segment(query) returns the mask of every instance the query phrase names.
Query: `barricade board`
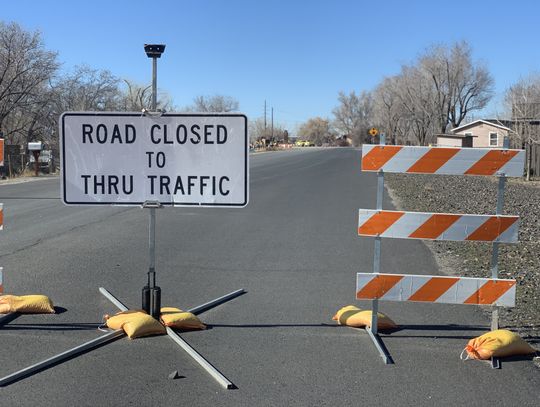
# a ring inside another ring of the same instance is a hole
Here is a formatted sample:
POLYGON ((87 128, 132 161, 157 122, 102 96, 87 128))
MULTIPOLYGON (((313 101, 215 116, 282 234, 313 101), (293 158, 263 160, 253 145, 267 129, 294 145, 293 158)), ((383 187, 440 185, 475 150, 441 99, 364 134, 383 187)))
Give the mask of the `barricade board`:
POLYGON ((507 177, 523 177, 524 170, 525 151, 512 149, 466 148, 428 147, 416 146, 371 145, 363 144, 362 149, 362 171, 380 171, 395 173, 436 174, 453 175, 496 175, 503 172, 507 177))
POLYGON ((358 232, 359 236, 377 236, 381 237, 430 240, 463 241, 492 241, 508 243, 516 243, 518 239, 519 216, 492 215, 485 215, 430 213, 382 210, 360 209, 358 232))
POLYGON ((249 148, 246 116, 239 114, 187 114, 167 113, 159 116, 120 112, 68 112, 61 115, 60 124, 62 176, 62 199, 66 205, 141 205, 148 200, 171 206, 242 207, 248 203, 248 156, 249 148))
POLYGON ((515 306, 516 280, 436 276, 391 274, 357 273, 357 282, 356 299, 363 300, 408 301, 453 304, 492 305, 511 307, 515 306))

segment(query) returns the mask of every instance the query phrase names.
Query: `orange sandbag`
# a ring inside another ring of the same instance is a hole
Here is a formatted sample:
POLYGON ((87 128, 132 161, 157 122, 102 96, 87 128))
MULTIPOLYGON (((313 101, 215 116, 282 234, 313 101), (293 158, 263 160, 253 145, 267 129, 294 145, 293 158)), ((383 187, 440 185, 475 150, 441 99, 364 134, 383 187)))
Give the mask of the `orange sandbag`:
POLYGON ((470 340, 464 350, 467 352, 467 359, 472 359, 487 360, 493 357, 503 357, 532 354, 537 351, 533 348, 517 334, 507 330, 500 329, 492 331, 470 340))
POLYGON ((162 324, 168 327, 182 329, 206 329, 206 325, 203 324, 197 316, 190 312, 180 310, 180 309, 172 307, 162 307, 161 309, 160 320, 162 324))
POLYGON ((107 326, 112 329, 118 330, 119 329, 123 329, 130 339, 150 335, 165 334, 166 332, 165 327, 159 323, 156 319, 141 310, 129 310, 127 311, 122 311, 111 317, 105 316, 107 326))
POLYGON ((46 295, 26 295, 22 296, 8 295, 0 296, 0 314, 4 314, 14 312, 29 314, 44 313, 55 313, 54 307, 52 302, 46 295))
MULTIPOLYGON (((352 305, 350 305, 340 309, 334 316, 333 320, 337 320, 340 325, 345 325, 353 327, 358 327, 362 328, 371 326, 372 310, 367 310, 363 311, 357 307, 352 305)), ((378 318, 377 325, 378 329, 385 330, 396 329, 397 325, 387 316, 381 313, 377 313, 378 318)))

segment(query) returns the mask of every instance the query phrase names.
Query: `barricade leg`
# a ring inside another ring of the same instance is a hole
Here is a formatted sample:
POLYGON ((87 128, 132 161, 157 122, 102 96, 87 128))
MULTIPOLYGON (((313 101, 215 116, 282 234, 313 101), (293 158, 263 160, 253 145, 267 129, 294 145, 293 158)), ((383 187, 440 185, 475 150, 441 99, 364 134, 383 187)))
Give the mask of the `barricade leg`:
POLYGON ((366 327, 365 329, 378 351, 385 364, 394 364, 394 363, 391 357, 387 351, 379 335, 373 332, 372 331, 370 327, 366 327))

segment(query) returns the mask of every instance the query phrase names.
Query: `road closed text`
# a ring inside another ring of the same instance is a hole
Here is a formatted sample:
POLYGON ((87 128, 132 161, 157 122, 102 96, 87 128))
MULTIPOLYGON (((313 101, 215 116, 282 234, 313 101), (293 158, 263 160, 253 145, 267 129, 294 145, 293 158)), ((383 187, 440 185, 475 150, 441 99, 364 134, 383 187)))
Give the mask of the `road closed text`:
MULTIPOLYGON (((151 142, 156 145, 162 144, 167 145, 177 144, 182 145, 187 144, 223 144, 227 142, 228 134, 227 126, 208 124, 203 125, 195 124, 190 125, 178 124, 174 126, 154 124, 150 128, 148 136, 151 142)), ((129 124, 122 125, 118 124, 107 125, 103 123, 96 124, 82 123, 81 128, 82 144, 132 144, 136 142, 137 138, 137 130, 133 125, 129 124)))

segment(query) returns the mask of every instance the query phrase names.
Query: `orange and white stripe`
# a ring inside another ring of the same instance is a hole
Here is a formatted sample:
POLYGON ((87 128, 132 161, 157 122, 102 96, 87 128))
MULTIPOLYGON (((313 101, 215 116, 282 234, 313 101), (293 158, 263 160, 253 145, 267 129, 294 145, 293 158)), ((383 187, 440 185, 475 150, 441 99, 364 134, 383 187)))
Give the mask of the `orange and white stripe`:
POLYGON ((431 240, 460 241, 491 241, 507 243, 516 243, 518 240, 519 216, 493 215, 450 214, 438 213, 410 212, 382 210, 359 209, 359 218, 358 235, 363 236, 431 240))
POLYGON ((522 177, 524 170, 525 150, 477 148, 460 148, 434 147, 379 145, 362 145, 362 171, 377 171, 381 170, 385 172, 398 173, 436 174, 453 175, 495 175, 502 172, 509 177, 522 177))
POLYGON ((357 273, 357 282, 356 298, 360 300, 370 300, 405 301, 437 303, 454 304, 492 305, 511 307, 515 306, 516 280, 495 279, 415 275, 389 274, 357 273))

